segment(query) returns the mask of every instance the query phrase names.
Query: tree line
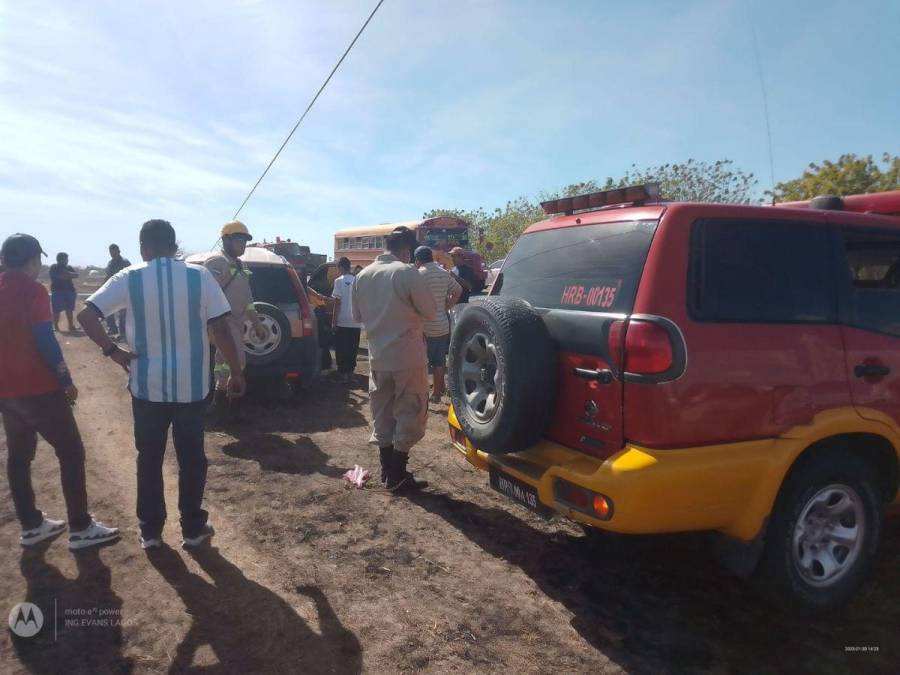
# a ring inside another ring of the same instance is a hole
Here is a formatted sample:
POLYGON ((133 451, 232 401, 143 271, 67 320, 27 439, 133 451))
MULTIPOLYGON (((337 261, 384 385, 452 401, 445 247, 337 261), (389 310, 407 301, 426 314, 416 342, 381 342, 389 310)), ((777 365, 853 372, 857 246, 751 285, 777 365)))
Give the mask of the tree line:
POLYGON ((423 214, 424 218, 448 215, 460 217, 470 223, 472 245, 484 258, 492 260, 504 257, 526 227, 546 217, 540 205, 542 201, 631 185, 653 182, 659 183, 663 198, 678 201, 711 202, 744 204, 806 200, 822 194, 844 195, 900 189, 900 156, 884 153, 878 161, 870 155, 860 156, 851 153, 843 155, 836 161, 827 160, 820 163, 811 163, 800 177, 776 184, 773 190, 759 193, 757 177, 735 166, 732 160, 726 159, 710 162, 689 159, 685 162, 642 168, 632 165, 618 180, 608 176, 604 182, 593 179, 569 185, 556 192, 544 192, 532 198, 521 196, 489 211, 481 207, 472 210, 450 209, 435 209, 423 214))

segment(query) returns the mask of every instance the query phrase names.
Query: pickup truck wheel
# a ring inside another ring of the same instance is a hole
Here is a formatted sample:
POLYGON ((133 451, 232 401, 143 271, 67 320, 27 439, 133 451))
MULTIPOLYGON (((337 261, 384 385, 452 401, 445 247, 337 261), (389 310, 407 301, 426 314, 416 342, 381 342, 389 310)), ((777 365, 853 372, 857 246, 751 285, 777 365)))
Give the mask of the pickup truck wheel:
POLYGON ((848 600, 865 578, 870 570, 879 542, 883 516, 883 501, 880 497, 873 468, 860 458, 845 452, 828 450, 817 453, 793 471, 783 486, 768 528, 766 546, 756 579, 777 600, 809 609, 830 609, 848 600))
POLYGON ((554 411, 557 359, 555 347, 541 316, 526 302, 513 298, 489 297, 470 304, 459 313, 451 338, 449 380, 451 398, 457 418, 464 433, 477 448, 489 453, 502 454, 522 451, 538 441, 549 423, 554 411))

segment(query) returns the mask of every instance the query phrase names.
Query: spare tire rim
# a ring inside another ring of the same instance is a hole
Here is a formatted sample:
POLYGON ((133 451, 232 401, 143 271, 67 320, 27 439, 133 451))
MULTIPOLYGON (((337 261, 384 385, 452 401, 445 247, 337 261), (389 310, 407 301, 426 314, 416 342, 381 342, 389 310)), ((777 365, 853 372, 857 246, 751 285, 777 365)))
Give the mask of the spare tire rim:
POLYGON ((246 321, 244 325, 244 333, 243 338, 245 350, 249 353, 258 356, 264 356, 273 353, 281 343, 282 337, 281 327, 273 317, 265 314, 258 314, 261 325, 265 328, 266 333, 263 338, 258 337, 250 321, 246 321))
POLYGON ((860 556, 865 532, 865 512, 863 500, 856 491, 847 485, 833 484, 822 489, 808 500, 795 524, 792 554, 795 569, 806 582, 817 587, 830 586, 848 573, 860 556))
POLYGON ((477 420, 483 423, 490 421, 498 411, 503 380, 497 356, 497 350, 491 338, 483 332, 473 333, 466 341, 462 351, 462 362, 460 370, 461 390, 467 406, 477 420))

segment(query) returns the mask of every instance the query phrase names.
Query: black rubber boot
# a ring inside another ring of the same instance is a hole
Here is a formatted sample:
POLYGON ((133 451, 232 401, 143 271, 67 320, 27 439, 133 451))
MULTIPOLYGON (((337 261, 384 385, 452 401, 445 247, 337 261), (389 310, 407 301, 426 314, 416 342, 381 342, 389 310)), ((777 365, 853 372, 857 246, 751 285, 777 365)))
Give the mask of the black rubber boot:
POLYGON ((401 492, 415 490, 419 490, 428 486, 428 482, 416 480, 414 476, 407 470, 408 453, 394 451, 386 486, 387 489, 396 492, 401 492))
POLYGON ((394 449, 392 445, 385 448, 379 448, 381 468, 380 480, 383 484, 387 482, 393 457, 394 453, 394 449))

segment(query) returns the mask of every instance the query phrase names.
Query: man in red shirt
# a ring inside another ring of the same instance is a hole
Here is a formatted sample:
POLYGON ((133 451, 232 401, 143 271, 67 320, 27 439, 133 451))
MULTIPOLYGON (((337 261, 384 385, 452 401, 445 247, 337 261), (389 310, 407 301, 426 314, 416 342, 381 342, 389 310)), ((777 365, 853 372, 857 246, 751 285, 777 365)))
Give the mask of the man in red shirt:
POLYGON ((50 519, 36 508, 30 468, 35 455, 38 433, 54 448, 60 464, 62 486, 69 519, 69 548, 74 550, 115 540, 120 532, 94 520, 88 512, 84 466, 85 452, 72 408, 78 395, 54 334, 50 302, 46 288, 36 281, 41 269, 41 256, 45 254, 36 238, 23 234, 14 234, 4 241, 0 254, 3 270, 0 277, 0 405, 7 441, 7 474, 16 512, 22 526, 21 545, 30 546, 56 536, 65 529, 65 521, 50 519))

